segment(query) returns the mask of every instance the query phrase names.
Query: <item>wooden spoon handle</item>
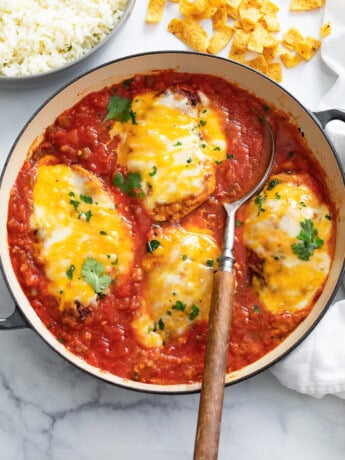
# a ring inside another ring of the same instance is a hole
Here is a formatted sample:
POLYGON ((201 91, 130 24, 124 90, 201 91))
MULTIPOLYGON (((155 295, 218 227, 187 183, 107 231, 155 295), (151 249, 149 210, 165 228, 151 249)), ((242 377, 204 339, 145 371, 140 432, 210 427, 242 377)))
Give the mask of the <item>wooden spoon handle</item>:
POLYGON ((232 307, 234 288, 234 277, 233 273, 223 271, 215 272, 213 287, 211 306, 209 320, 205 362, 202 386, 200 398, 199 410, 195 442, 194 456, 194 460, 216 460, 218 455, 218 448, 220 432, 224 391, 224 381, 227 364, 230 327, 232 312, 232 307))

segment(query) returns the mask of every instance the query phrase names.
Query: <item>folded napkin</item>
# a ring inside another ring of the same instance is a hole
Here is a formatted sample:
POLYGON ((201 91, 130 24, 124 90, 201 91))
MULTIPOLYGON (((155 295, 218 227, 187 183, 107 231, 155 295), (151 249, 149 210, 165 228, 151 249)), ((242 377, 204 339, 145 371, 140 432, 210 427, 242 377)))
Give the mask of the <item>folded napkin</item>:
MULTIPOLYGON (((285 358, 271 368, 271 372, 275 375, 282 384, 291 389, 319 398, 327 394, 331 394, 345 399, 345 300, 337 300, 329 309, 323 318, 311 334, 293 351, 285 358)), ((338 76, 334 85, 322 100, 319 109, 324 110, 330 108, 340 108, 345 109, 345 55, 343 47, 345 40, 345 13, 344 2, 337 0, 327 0, 325 9, 324 22, 331 21, 333 33, 323 41, 321 56, 325 64, 338 76)), ((339 122, 325 128, 331 140, 345 168, 345 124, 339 122)))

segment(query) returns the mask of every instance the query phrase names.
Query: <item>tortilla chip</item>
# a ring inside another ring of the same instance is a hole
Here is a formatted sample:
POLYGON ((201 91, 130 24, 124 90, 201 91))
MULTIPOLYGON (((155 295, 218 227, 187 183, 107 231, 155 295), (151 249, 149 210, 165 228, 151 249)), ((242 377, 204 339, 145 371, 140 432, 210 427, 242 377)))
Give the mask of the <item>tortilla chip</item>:
POLYGON ((303 37, 296 27, 292 27, 283 35, 282 40, 282 44, 287 48, 291 50, 294 50, 297 42, 303 40, 303 37))
POLYGON ((311 10, 319 8, 323 6, 324 0, 291 0, 290 5, 290 10, 293 11, 304 11, 311 10))
POLYGON ((276 57, 278 53, 279 47, 277 44, 275 47, 265 48, 264 49, 262 53, 265 59, 268 64, 276 57))
POLYGON ((262 73, 266 74, 268 70, 268 66, 266 61, 262 54, 260 55, 255 58, 250 60, 246 60, 245 63, 247 65, 254 69, 259 71, 262 73))
POLYGON ((230 49, 229 58, 243 63, 245 59, 246 54, 249 40, 251 34, 240 29, 237 29, 235 32, 231 47, 230 49))
POLYGON ((295 48, 296 52, 303 58, 306 60, 310 60, 315 54, 318 50, 321 44, 321 42, 313 37, 307 36, 305 39, 297 42, 295 48))
POLYGON ((239 16, 239 7, 241 3, 242 0, 227 0, 226 5, 227 9, 227 13, 229 17, 233 19, 237 19, 239 16))
POLYGON ((208 45, 208 37, 207 33, 203 27, 195 21, 187 19, 182 20, 178 18, 173 18, 168 25, 168 31, 170 32, 191 48, 199 52, 206 52, 208 45))
POLYGON ((266 74, 272 79, 279 83, 283 81, 282 68, 281 63, 277 62, 273 62, 268 65, 268 69, 266 74))
POLYGON ((146 16, 146 22, 151 23, 157 23, 161 21, 163 15, 165 4, 165 0, 149 0, 146 16))
POLYGON ((294 53, 294 54, 287 52, 283 52, 285 53, 280 54, 280 58, 285 67, 290 68, 292 68, 299 64, 302 60, 302 57, 298 54, 294 53))
POLYGON ((260 27, 258 27, 250 34, 250 38, 248 44, 248 50, 253 51, 258 53, 262 53, 264 49, 264 46, 268 38, 268 33, 264 28, 260 27))
POLYGON ((279 43, 278 39, 271 33, 268 33, 265 41, 264 46, 266 48, 271 48, 276 47, 279 43))
POLYGON ((274 14, 265 14, 262 19, 263 22, 268 32, 279 32, 280 30, 280 24, 276 15, 274 14))
POLYGON ((182 15, 187 17, 194 16, 202 16, 205 11, 206 11, 208 7, 208 4, 207 0, 196 0, 192 2, 188 0, 180 0, 179 5, 179 10, 182 15))
POLYGON ((227 10, 225 5, 222 6, 216 9, 216 11, 212 17, 212 19, 213 29, 216 30, 223 27, 225 24, 226 26, 227 18, 227 10))
POLYGON ((241 5, 239 9, 240 17, 243 29, 246 31, 250 31, 254 29, 256 25, 262 16, 260 9, 253 7, 243 8, 241 3, 241 5))
POLYGON ((212 37, 210 38, 209 43, 207 50, 208 52, 212 54, 216 54, 221 50, 228 44, 232 37, 234 33, 234 29, 228 25, 224 25, 222 28, 218 28, 212 37))
POLYGON ((327 23, 323 24, 320 28, 320 34, 321 38, 324 38, 331 34, 332 30, 331 26, 331 22, 329 20, 327 23))
POLYGON ((262 13, 265 14, 274 14, 278 13, 279 9, 279 7, 269 0, 265 1, 261 9, 262 13))

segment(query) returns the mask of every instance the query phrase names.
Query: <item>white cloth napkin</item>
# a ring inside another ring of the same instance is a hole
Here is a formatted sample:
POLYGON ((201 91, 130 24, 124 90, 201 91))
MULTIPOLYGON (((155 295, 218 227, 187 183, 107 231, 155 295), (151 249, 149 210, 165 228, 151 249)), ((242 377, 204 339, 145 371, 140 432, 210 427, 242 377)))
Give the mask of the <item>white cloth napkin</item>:
MULTIPOLYGON (((311 334, 293 351, 285 358, 271 368, 271 372, 275 375, 282 384, 291 389, 319 398, 327 394, 333 395, 345 398, 345 300, 340 300, 331 306, 323 318, 311 334)), ((345 36, 345 2, 338 0, 327 0, 325 9, 324 22, 331 21, 333 32, 323 42, 321 56, 325 64, 338 76, 336 82, 320 103, 320 110, 331 108, 340 108, 345 109, 345 54, 344 50, 345 36)), ((345 127, 344 123, 339 122, 328 126, 326 130, 345 168, 345 127)))

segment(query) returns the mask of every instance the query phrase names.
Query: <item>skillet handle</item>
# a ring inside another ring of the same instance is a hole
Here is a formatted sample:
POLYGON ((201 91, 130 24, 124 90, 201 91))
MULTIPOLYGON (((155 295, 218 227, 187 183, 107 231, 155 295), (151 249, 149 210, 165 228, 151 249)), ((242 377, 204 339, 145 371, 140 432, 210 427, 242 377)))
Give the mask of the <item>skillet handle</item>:
POLYGON ((14 312, 7 318, 0 318, 0 330, 4 330, 17 329, 31 327, 30 325, 23 315, 18 307, 16 305, 14 312))
POLYGON ((314 114, 319 121, 322 127, 325 128, 328 123, 333 120, 339 120, 345 122, 345 110, 337 109, 331 109, 323 111, 315 112, 314 113, 314 114))

